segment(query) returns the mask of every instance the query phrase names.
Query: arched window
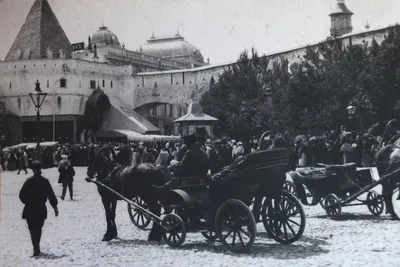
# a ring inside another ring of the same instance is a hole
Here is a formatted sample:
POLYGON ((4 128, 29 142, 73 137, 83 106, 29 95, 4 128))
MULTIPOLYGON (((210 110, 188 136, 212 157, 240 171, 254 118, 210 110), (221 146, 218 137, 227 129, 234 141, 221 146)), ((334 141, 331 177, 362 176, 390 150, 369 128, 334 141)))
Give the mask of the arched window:
POLYGON ((62 101, 60 96, 58 96, 57 99, 57 105, 58 109, 61 109, 62 101))
POLYGON ((215 81, 213 75, 210 80, 210 84, 209 85, 210 89, 214 87, 215 83, 215 81))

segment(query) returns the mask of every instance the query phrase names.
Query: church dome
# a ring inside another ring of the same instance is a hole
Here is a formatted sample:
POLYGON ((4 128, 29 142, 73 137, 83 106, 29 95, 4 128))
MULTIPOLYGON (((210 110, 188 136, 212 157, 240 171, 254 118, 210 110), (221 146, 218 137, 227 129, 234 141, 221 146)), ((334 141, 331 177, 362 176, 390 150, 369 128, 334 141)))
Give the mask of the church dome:
POLYGON ((154 37, 154 35, 148 40, 146 44, 141 47, 141 52, 148 55, 156 57, 167 58, 181 58, 193 56, 197 60, 201 62, 204 61, 203 57, 198 49, 193 45, 187 42, 184 37, 182 37, 178 32, 175 36, 165 37, 154 37))
POLYGON ((103 27, 99 27, 99 29, 92 37, 92 43, 97 45, 97 47, 101 46, 110 45, 115 45, 120 46, 120 43, 117 36, 112 32, 109 29, 108 31, 108 27, 102 26, 103 27))

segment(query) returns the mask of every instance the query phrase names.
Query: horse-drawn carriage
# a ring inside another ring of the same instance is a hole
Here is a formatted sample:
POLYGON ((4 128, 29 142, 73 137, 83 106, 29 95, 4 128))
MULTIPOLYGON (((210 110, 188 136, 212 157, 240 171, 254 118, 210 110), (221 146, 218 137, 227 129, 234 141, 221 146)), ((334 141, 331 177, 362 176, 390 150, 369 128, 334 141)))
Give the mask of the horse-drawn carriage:
POLYGON ((289 172, 293 181, 286 181, 284 186, 287 191, 291 192, 299 198, 304 205, 316 205, 319 203, 321 206, 331 218, 337 218, 341 213, 341 209, 345 206, 366 205, 372 214, 378 216, 383 212, 384 204, 383 197, 371 189, 385 181, 383 180, 373 181, 372 176, 371 169, 367 168, 357 170, 355 163, 340 165, 327 165, 321 164, 316 168, 302 168, 289 172), (358 198, 365 193, 367 193, 365 199, 358 198))
POLYGON ((255 241, 258 222, 262 222, 269 235, 277 241, 284 244, 292 243, 302 236, 305 226, 305 216, 301 203, 290 193, 282 189, 286 178, 286 172, 289 168, 289 160, 288 149, 282 148, 269 150, 261 150, 238 159, 231 165, 226 167, 220 172, 212 176, 192 177, 177 177, 175 189, 170 190, 154 189, 158 200, 168 214, 162 216, 150 211, 154 210, 154 204, 147 203, 149 198, 145 199, 139 192, 135 193, 128 192, 126 188, 131 188, 127 179, 117 189, 110 183, 105 183, 104 176, 110 177, 110 172, 114 167, 107 169, 107 164, 115 164, 111 161, 103 161, 99 163, 93 163, 89 169, 88 176, 93 177, 96 172, 102 173, 103 178, 94 180, 88 178, 87 181, 96 183, 103 198, 103 203, 106 209, 108 227, 107 232, 103 240, 109 240, 116 236, 116 228, 113 216, 115 217, 115 205, 110 205, 114 210, 107 213, 109 205, 104 202, 107 193, 101 193, 100 188, 114 195, 128 203, 128 211, 133 223, 140 228, 144 228, 152 222, 162 227, 162 237, 166 243, 173 247, 179 247, 185 240, 186 232, 200 232, 209 240, 213 241, 218 239, 230 250, 236 252, 244 252, 249 251, 255 241))

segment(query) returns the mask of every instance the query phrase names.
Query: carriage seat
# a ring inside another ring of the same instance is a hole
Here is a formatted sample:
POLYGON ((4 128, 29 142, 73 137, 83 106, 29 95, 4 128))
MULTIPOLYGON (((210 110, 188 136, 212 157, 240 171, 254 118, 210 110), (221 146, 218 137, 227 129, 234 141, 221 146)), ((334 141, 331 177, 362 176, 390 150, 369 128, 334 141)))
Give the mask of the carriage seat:
POLYGON ((325 168, 328 172, 332 172, 341 173, 339 172, 351 173, 357 171, 356 164, 357 163, 352 162, 351 163, 334 165, 327 164, 317 163, 317 166, 325 168))

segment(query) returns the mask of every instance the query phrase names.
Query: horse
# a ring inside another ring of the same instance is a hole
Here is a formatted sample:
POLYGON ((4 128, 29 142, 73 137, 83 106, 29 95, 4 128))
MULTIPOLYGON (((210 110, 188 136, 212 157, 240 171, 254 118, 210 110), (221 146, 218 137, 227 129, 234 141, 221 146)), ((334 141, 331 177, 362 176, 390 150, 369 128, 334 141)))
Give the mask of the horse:
MULTIPOLYGON (((112 147, 104 146, 96 152, 92 153, 89 162, 87 173, 89 179, 93 179, 97 173, 97 181, 102 183, 112 189, 121 194, 125 197, 131 199, 138 196, 142 198, 148 205, 151 212, 160 217, 161 210, 156 193, 152 185, 160 186, 164 184, 164 178, 163 173, 151 164, 140 164, 136 166, 127 166, 121 165, 112 160, 117 158, 117 157, 112 147)), ((117 201, 121 199, 105 188, 98 186, 98 192, 102 200, 105 212, 107 224, 107 230, 103 237, 102 241, 109 241, 118 237, 115 221, 117 201)), ((153 223, 152 228, 148 237, 148 241, 161 241, 162 235, 161 228, 157 223, 153 223)))

